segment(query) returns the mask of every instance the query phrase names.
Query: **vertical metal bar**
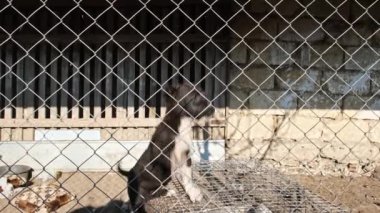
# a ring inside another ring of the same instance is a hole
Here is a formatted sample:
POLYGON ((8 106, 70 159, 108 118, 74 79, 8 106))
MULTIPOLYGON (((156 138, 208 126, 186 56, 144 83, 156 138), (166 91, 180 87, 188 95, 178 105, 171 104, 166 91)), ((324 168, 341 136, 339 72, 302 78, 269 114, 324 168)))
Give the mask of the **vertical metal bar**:
MULTIPOLYGON (((116 100, 113 100, 114 98, 113 93, 113 89, 114 81, 113 83, 114 76, 115 75, 113 75, 116 70, 113 69, 113 57, 114 59, 113 50, 114 46, 112 42, 109 42, 106 46, 106 62, 112 69, 105 68, 107 69, 106 74, 109 74, 106 79, 106 86, 105 84, 106 90, 106 95, 109 100, 111 100, 108 104, 106 99, 105 108, 106 106, 105 113, 105 118, 112 118, 113 110, 116 109, 115 102, 116 104, 116 100)), ((107 13, 106 16, 107 30, 110 30, 112 33, 115 25, 114 20, 115 22, 114 16, 112 16, 112 13, 107 13)))
MULTIPOLYGON (((149 93, 151 98, 149 101, 149 118, 153 118, 156 117, 156 108, 159 106, 156 106, 156 100, 157 94, 152 97, 152 96, 157 90, 157 86, 156 82, 151 79, 150 80, 150 93, 149 93)), ((156 61, 150 68, 151 71, 150 72, 151 76, 157 81, 158 78, 157 77, 158 72, 157 71, 157 65, 158 61, 156 61)), ((156 55, 154 51, 151 51, 151 61, 153 61, 155 59, 156 55)))
MULTIPOLYGON (((145 42, 141 44, 139 48, 139 64, 144 68, 140 68, 140 73, 144 72, 144 74, 140 76, 139 81, 139 93, 138 93, 140 97, 141 98, 145 101, 146 101, 145 92, 146 74, 145 76, 146 68, 145 70, 146 64, 146 50, 147 46, 145 42)), ((142 16, 139 23, 141 29, 146 29, 147 27, 147 17, 146 13, 142 13, 142 16)), ((138 116, 138 118, 144 118, 145 116, 145 108, 144 103, 139 103, 138 116)))
POLYGON ((61 82, 63 82, 64 83, 61 88, 61 99, 60 104, 61 102, 60 111, 60 117, 63 118, 67 118, 68 114, 68 91, 69 93, 67 78, 68 80, 69 70, 69 64, 67 60, 65 58, 61 57, 61 82))
POLYGON ((135 91, 135 81, 132 85, 131 83, 135 78, 135 64, 131 59, 135 57, 135 53, 134 51, 132 52, 131 50, 129 57, 130 59, 128 60, 126 61, 128 62, 126 66, 127 66, 127 82, 129 86, 128 91, 128 100, 127 98, 128 104, 128 116, 129 118, 133 118, 134 116, 135 96, 132 92, 133 91, 135 91))
MULTIPOLYGON (((89 93, 91 86, 90 82, 91 78, 91 61, 89 61, 84 65, 83 70, 84 68, 84 74, 85 76, 83 85, 84 91, 83 93, 85 96, 83 100, 83 118, 85 119, 89 119, 90 117, 90 93, 89 93)), ((84 50, 84 60, 86 60, 90 57, 90 53, 88 51, 84 50)))
MULTIPOLYGON (((163 85, 168 79, 169 76, 168 75, 169 68, 168 67, 168 63, 166 60, 162 59, 161 60, 161 85, 164 87, 168 84, 163 85)), ((166 111, 166 102, 165 104, 166 97, 165 99, 166 93, 163 91, 161 93, 161 103, 160 114, 162 118, 165 115, 166 111)), ((166 52, 164 53, 163 54, 163 58, 168 59, 168 53, 166 52)), ((164 90, 166 88, 161 88, 164 90)))
MULTIPOLYGON (((211 99, 213 96, 214 78, 212 74, 213 70, 212 67, 214 66, 215 62, 215 48, 211 42, 210 41, 210 46, 206 45, 206 64, 205 75, 207 76, 205 80, 205 91, 207 95, 207 96, 211 101, 211 99)), ((206 30, 207 28, 210 32, 211 31, 215 28, 214 19, 215 16, 211 15, 206 23, 206 30)))
POLYGON ((190 81, 191 65, 191 61, 188 61, 190 59, 191 55, 191 53, 185 49, 184 52, 184 63, 188 62, 187 63, 184 67, 184 77, 189 81, 190 81))
POLYGON ((35 75, 35 71, 37 67, 36 67, 34 62, 30 58, 35 56, 35 51, 30 51, 28 57, 26 57, 25 67, 29 68, 25 70, 25 81, 27 84, 27 89, 25 95, 25 103, 24 114, 24 118, 33 118, 34 116, 34 95, 33 93, 35 89, 35 81, 32 81, 35 75))
MULTIPOLYGON (((215 80, 214 84, 215 88, 215 96, 220 95, 216 100, 216 102, 214 106, 217 107, 217 112, 218 116, 223 116, 223 118, 226 114, 226 97, 225 93, 221 95, 220 94, 224 91, 224 87, 220 82, 216 82, 219 80, 215 80)), ((227 65, 226 61, 222 61, 215 69, 215 74, 221 82, 226 82, 227 72, 227 65)), ((223 58, 223 54, 219 51, 217 51, 215 56, 217 62, 223 58)))
POLYGON ((79 86, 80 80, 80 71, 78 67, 80 66, 80 48, 79 44, 75 44, 73 50, 72 49, 73 53, 72 54, 74 66, 71 68, 73 68, 72 87, 72 94, 74 98, 74 102, 71 111, 72 111, 72 115, 71 118, 74 119, 78 119, 79 117, 79 107, 81 107, 80 104, 79 100, 80 98, 79 86))
MULTIPOLYGON (((5 105, 5 100, 3 96, 5 95, 5 91, 3 91, 3 85, 5 84, 4 73, 6 72, 6 68, 4 69, 3 70, 4 66, 2 62, 0 62, 0 118, 3 118, 3 116, 5 105)), ((3 51, 0 48, 0 60, 2 60, 3 51)), ((0 132, 0 140, 1 138, 1 130, 0 132)))
POLYGON ((206 83, 205 84, 205 91, 207 95, 207 98, 211 99, 213 96, 214 78, 212 74, 213 70, 212 68, 215 62, 215 48, 213 47, 211 48, 207 48, 206 51, 206 65, 207 65, 205 69, 206 70, 205 75, 207 76, 205 79, 206 83))
MULTIPOLYGON (((201 60, 201 58, 197 58, 199 57, 195 54, 194 63, 194 80, 195 84, 199 84, 200 82, 201 76, 201 72, 202 66, 199 61, 201 60)), ((201 45, 197 43, 195 43, 194 46, 195 47, 195 51, 197 51, 200 47, 201 45)), ((200 52, 198 52, 198 55, 200 55, 200 52)))
MULTIPOLYGON (((106 99, 105 104, 105 118, 112 118, 112 110, 113 106, 112 99, 113 99, 112 95, 113 77, 113 70, 106 67, 106 74, 107 76, 105 80, 106 81, 105 88, 106 97, 112 101, 110 102, 106 99)), ((108 66, 112 66, 113 62, 113 56, 112 49, 113 45, 107 43, 105 52, 106 56, 106 64, 108 64, 108 66)))
POLYGON ((94 58, 95 62, 94 63, 94 83, 96 86, 95 85, 94 96, 94 118, 97 118, 101 116, 101 95, 100 91, 102 91, 101 88, 101 84, 99 81, 102 77, 101 63, 98 58, 94 58))
POLYGON ((42 43, 41 46, 41 48, 39 50, 39 61, 40 63, 43 67, 43 73, 39 76, 38 80, 39 84, 39 89, 38 94, 42 100, 42 104, 43 105, 39 106, 38 113, 38 118, 40 119, 44 119, 46 116, 46 90, 45 83, 47 78, 46 77, 47 70, 46 69, 46 65, 47 49, 46 44, 42 43))
MULTIPOLYGON (((58 100, 58 95, 57 88, 58 90, 57 83, 56 83, 52 81, 51 85, 50 86, 51 94, 55 94, 51 96, 50 103, 50 118, 54 119, 58 117, 58 112, 57 108, 58 100)), ((51 64, 50 69, 51 75, 56 81, 58 78, 58 60, 57 60, 51 64)), ((53 47, 52 50, 50 54, 50 61, 52 61, 57 57, 57 53, 53 50, 55 49, 53 47)))
MULTIPOLYGON (((175 76, 173 79, 173 84, 177 84, 179 81, 179 68, 180 66, 179 61, 180 53, 179 48, 179 44, 178 42, 174 44, 172 48, 173 49, 172 56, 172 62, 175 67, 173 68, 174 70, 173 76, 175 76)), ((172 29, 174 29, 174 32, 178 33, 179 29, 179 15, 178 13, 174 13, 174 16, 172 24, 172 29)))
POLYGON ((12 104, 10 101, 12 98, 12 57, 12 51, 13 49, 11 45, 9 44, 6 45, 5 57, 5 61, 7 65, 6 73, 7 71, 7 73, 5 77, 5 96, 6 96, 8 100, 6 100, 5 105, 5 111, 4 118, 6 119, 10 119, 12 116, 12 104))
MULTIPOLYGON (((126 69, 127 63, 124 61, 117 66, 117 74, 119 77, 116 82, 117 84, 117 90, 116 96, 121 95, 117 98, 116 103, 117 109, 116 113, 116 117, 119 118, 125 118, 127 113, 126 108, 127 107, 126 102, 126 97, 125 97, 127 93, 124 91, 126 87, 125 84, 127 79, 126 78, 126 69)), ((123 51, 120 47, 117 50, 117 61, 120 62, 123 58, 123 51)))
MULTIPOLYGON (((17 94, 16 101, 16 119, 20 119, 24 117, 23 114, 23 108, 24 106, 23 97, 25 93, 20 93, 24 88, 24 84, 21 80, 17 79, 17 89, 16 96, 17 94)), ((18 63, 16 67, 16 73, 19 78, 24 79, 24 60, 23 60, 19 62, 18 63)), ((21 58, 23 56, 21 51, 17 51, 17 58, 21 58)))

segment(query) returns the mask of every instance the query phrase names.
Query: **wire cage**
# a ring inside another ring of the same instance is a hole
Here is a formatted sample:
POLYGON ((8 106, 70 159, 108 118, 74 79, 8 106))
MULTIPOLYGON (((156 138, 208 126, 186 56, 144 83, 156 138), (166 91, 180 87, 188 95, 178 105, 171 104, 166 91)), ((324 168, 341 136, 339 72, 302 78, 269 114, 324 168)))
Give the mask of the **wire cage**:
POLYGON ((206 199, 199 203, 192 203, 186 194, 183 190, 181 185, 175 180, 169 184, 168 188, 175 188, 178 194, 174 196, 159 197, 149 201, 148 205, 151 212, 269 212, 336 212, 350 212, 343 207, 337 206, 324 200, 290 179, 276 170, 263 165, 259 162, 251 161, 218 161, 216 162, 204 162, 196 165, 193 174, 197 184, 200 186, 206 199))

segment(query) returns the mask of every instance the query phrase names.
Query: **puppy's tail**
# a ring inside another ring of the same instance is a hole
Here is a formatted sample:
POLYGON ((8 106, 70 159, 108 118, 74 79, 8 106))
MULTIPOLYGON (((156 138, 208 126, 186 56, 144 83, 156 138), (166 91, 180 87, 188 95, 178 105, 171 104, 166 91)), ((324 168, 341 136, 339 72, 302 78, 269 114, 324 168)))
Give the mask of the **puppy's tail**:
POLYGON ((130 176, 130 172, 125 170, 121 168, 121 164, 119 162, 118 167, 118 172, 122 174, 124 176, 129 177, 130 176))
MULTIPOLYGON (((133 169, 131 171, 127 171, 123 169, 119 162, 118 167, 118 172, 122 174, 123 176, 127 177, 128 181, 128 193, 130 201, 130 206, 131 204, 132 209, 135 209, 137 205, 137 201, 139 196, 138 189, 139 191, 139 183, 137 179, 136 180, 136 175, 133 169)), ((145 212, 144 209, 144 207, 141 207, 141 210, 135 211, 131 211, 134 212, 145 212)))

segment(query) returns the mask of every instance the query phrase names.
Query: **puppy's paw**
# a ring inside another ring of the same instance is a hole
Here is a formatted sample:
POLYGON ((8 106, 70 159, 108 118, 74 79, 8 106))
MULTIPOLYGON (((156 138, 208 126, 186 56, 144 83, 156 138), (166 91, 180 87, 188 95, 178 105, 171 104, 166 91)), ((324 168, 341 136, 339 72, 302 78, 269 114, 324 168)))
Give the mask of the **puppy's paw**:
POLYGON ((122 212, 126 212, 131 211, 132 208, 130 204, 128 203, 123 202, 122 206, 121 207, 122 212))
POLYGON ((202 200, 203 196, 200 189, 197 186, 193 185, 193 186, 188 189, 190 190, 187 190, 187 193, 189 197, 192 202, 200 202, 202 200))
POLYGON ((124 203, 129 203, 130 200, 129 197, 127 190, 123 190, 125 191, 121 192, 118 198, 120 200, 124 203))
POLYGON ((176 191, 173 189, 169 189, 166 194, 165 196, 169 197, 174 196, 176 195, 176 191))

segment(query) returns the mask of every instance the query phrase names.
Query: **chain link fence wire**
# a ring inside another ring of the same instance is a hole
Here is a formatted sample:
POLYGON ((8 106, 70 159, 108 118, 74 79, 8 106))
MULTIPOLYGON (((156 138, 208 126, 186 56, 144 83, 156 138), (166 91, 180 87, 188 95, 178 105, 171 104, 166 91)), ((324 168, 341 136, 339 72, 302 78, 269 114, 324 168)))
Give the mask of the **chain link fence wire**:
MULTIPOLYGON (((215 109, 215 116, 194 122, 192 159, 198 162, 194 164, 193 180, 201 186, 205 197, 201 203, 191 203, 185 193, 152 201, 153 211, 222 211, 233 212, 256 211, 263 206, 273 212, 338 212, 350 209, 378 212, 378 168, 380 133, 379 121, 380 21, 378 0, 165 0, 161 1, 73 0, 64 1, 42 0, 5 0, 0 2, 0 212, 36 212, 40 211, 77 212, 106 211, 115 212, 125 210, 126 179, 116 172, 119 161, 131 169, 150 142, 152 134, 167 113, 165 86, 186 82, 205 91, 205 95, 215 109), (209 169, 204 173, 202 165, 209 169)), ((179 185, 174 180, 175 187, 181 192, 179 185)))

